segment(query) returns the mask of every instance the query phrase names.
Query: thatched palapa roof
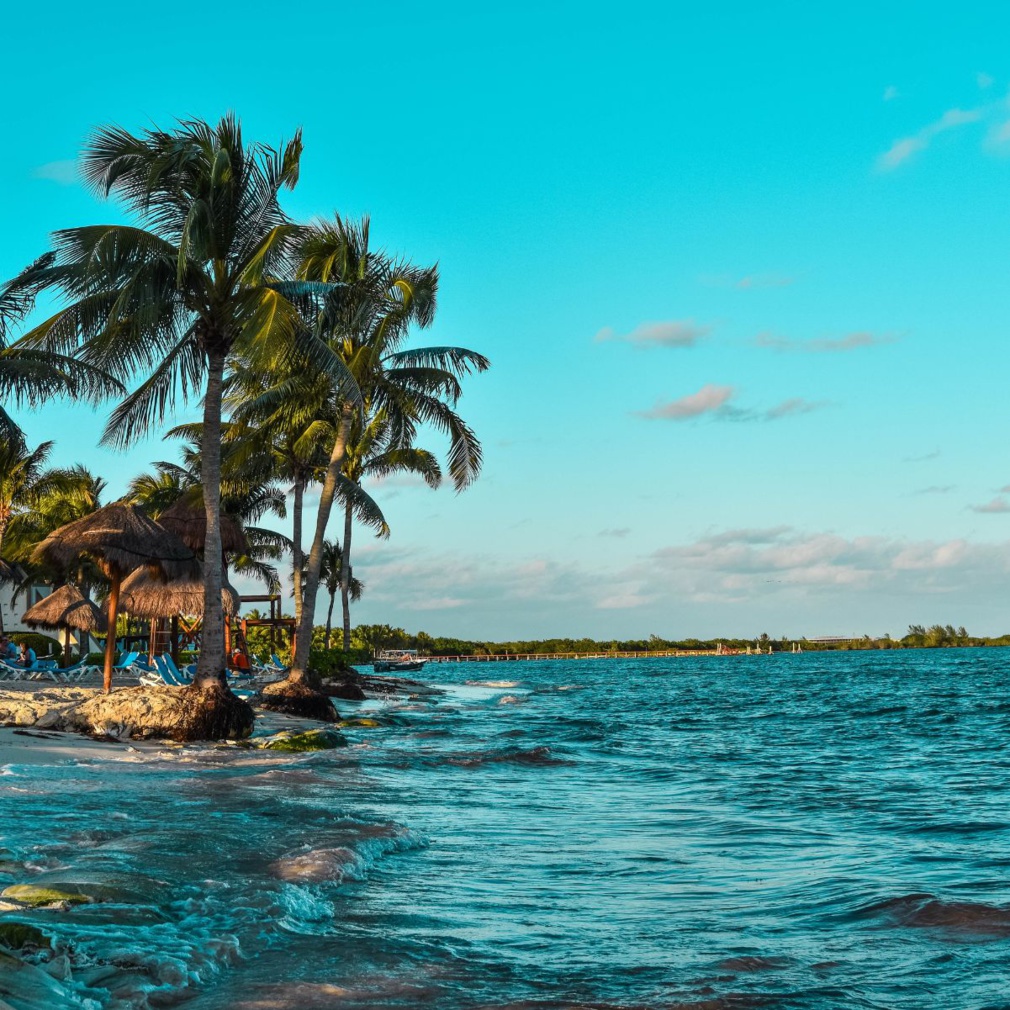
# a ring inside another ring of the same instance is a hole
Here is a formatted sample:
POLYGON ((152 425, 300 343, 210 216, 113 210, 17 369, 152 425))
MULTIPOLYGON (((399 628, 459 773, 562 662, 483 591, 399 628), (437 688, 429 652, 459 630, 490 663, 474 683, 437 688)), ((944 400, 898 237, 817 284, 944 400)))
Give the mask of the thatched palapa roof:
MULTIPOLYGON (((204 550, 206 544, 207 526, 204 498, 200 495, 186 495, 160 514, 158 521, 164 528, 175 534, 187 546, 194 550, 204 550)), ((223 552, 243 554, 248 551, 248 544, 241 524, 229 516, 221 514, 220 522, 223 552)))
MULTIPOLYGON (((149 618, 168 617, 176 615, 202 615, 204 611, 204 589, 202 577, 178 579, 163 583, 155 581, 144 569, 136 571, 124 581, 121 588, 120 609, 135 616, 149 618)), ((240 606, 240 597, 233 587, 226 583, 222 588, 222 604, 225 614, 231 616, 237 614, 240 606)))
POLYGON ((107 618, 92 601, 86 599, 77 587, 67 584, 54 591, 27 610, 23 616, 24 622, 33 628, 42 627, 51 629, 69 627, 84 631, 105 633, 108 626, 107 618))
POLYGON ((199 569, 194 553, 173 534, 147 516, 135 506, 118 503, 113 503, 56 530, 34 549, 33 560, 68 570, 83 555, 90 556, 109 577, 125 575, 140 567, 146 567, 157 577, 169 579, 191 575, 199 569))

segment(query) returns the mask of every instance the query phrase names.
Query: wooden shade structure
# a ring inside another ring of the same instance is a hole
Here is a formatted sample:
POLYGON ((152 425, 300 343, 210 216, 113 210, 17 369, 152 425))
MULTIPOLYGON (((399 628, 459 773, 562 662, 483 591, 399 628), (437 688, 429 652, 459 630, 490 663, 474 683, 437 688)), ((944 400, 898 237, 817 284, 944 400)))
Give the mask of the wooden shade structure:
POLYGON ((108 600, 108 632, 105 651, 104 686, 106 693, 111 690, 112 668, 116 636, 115 632, 122 579, 138 568, 147 568, 154 578, 172 579, 198 574, 199 568, 194 553, 173 534, 149 518, 135 506, 115 502, 56 530, 34 549, 32 560, 62 569, 70 568, 82 556, 91 557, 111 582, 108 600))
MULTIPOLYGON (((149 618, 171 617, 178 615, 202 615, 204 611, 204 589, 202 574, 160 582, 152 577, 146 569, 137 569, 122 583, 120 601, 121 609, 135 616, 149 618)), ((233 616, 238 612, 240 605, 239 595, 227 582, 222 588, 222 607, 226 615, 233 616)))
POLYGON ((69 632, 71 628, 90 633, 106 631, 108 626, 107 617, 94 602, 86 598, 76 586, 67 583, 39 601, 23 614, 23 622, 33 628, 61 629, 65 630, 64 647, 65 661, 69 662, 69 632))

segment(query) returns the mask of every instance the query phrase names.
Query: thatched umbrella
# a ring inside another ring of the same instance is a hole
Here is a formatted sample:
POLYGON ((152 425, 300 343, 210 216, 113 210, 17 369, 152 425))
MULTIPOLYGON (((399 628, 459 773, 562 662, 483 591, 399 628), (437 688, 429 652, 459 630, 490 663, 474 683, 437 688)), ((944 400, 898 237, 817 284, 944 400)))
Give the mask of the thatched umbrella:
MULTIPOLYGON (((130 575, 121 585, 120 608, 131 615, 151 619, 151 651, 154 651, 156 642, 155 625, 163 618, 171 618, 171 654, 178 662, 178 615, 202 615, 204 611, 204 587, 202 571, 197 575, 162 583, 153 579, 145 569, 139 569, 130 575)), ((229 617, 237 614, 241 604, 239 594, 225 581, 221 594, 223 612, 229 617)))
MULTIPOLYGON (((131 574, 121 585, 121 609, 135 616, 149 618, 170 617, 176 615, 202 615, 204 611, 204 588, 202 575, 179 578, 166 582, 158 582, 144 569, 139 569, 131 574)), ((238 612, 240 605, 239 594, 226 582, 222 588, 222 607, 226 615, 233 616, 238 612)))
POLYGON ((54 531, 32 552, 34 561, 66 570, 83 556, 90 556, 111 582, 108 600, 108 632, 105 652, 104 687, 107 694, 111 690, 112 667, 115 644, 116 618, 122 579, 138 568, 148 568, 156 578, 172 579, 195 573, 198 567, 194 553, 175 536, 132 505, 113 503, 54 531))
MULTIPOLYGON (((207 525, 205 506, 202 494, 184 496, 160 514, 158 522, 168 530, 176 535, 187 546, 196 551, 203 551, 206 543, 207 525)), ((222 549, 224 553, 245 553, 250 549, 241 524, 229 516, 222 514, 220 518, 222 549)))
POLYGON ((23 617, 23 622, 33 628, 65 629, 64 650, 65 657, 69 650, 69 632, 71 628, 90 633, 104 631, 108 628, 107 618, 95 603, 85 597, 75 585, 66 584, 42 599, 26 611, 23 617))

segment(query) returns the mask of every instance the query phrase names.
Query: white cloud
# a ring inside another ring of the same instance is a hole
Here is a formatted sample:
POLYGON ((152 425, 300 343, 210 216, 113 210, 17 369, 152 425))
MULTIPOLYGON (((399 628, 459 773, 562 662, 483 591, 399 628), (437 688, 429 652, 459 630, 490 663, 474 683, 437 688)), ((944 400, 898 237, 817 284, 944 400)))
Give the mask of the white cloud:
POLYGON ((942 454, 938 448, 921 455, 904 457, 901 462, 910 463, 915 463, 929 461, 937 458, 942 454))
POLYGON ((812 401, 799 397, 793 397, 785 400, 764 412, 764 419, 769 420, 776 420, 790 416, 809 413, 829 405, 827 401, 812 401))
POLYGON ((969 507, 976 513, 989 514, 998 514, 1010 512, 1010 502, 1001 497, 997 497, 986 503, 969 507))
POLYGON ((946 111, 940 118, 922 128, 915 134, 898 139, 892 144, 891 148, 878 158, 877 164, 880 171, 889 171, 895 169, 915 154, 927 148, 938 135, 965 125, 979 121, 987 111, 983 108, 967 109, 954 108, 946 111))
POLYGON ((896 86, 890 85, 885 88, 882 98, 885 102, 892 101, 898 97, 899 97, 899 92, 896 86))
POLYGON ((617 538, 625 538, 630 532, 630 528, 626 527, 621 528, 613 528, 605 529, 599 532, 598 536, 602 537, 617 538))
POLYGON ((78 167, 76 160, 59 160, 37 166, 32 172, 32 177, 52 181, 62 185, 76 185, 79 181, 78 167))
POLYGON ((913 493, 917 495, 922 495, 945 494, 955 489, 955 485, 932 485, 917 490, 913 493))
POLYGON ((648 555, 630 561, 614 548, 580 561, 535 556, 517 561, 505 551, 481 556, 384 543, 363 548, 356 559, 356 572, 366 584, 366 595, 354 611, 354 623, 381 623, 476 639, 534 638, 562 634, 639 638, 653 631, 668 636, 782 633, 811 635, 842 632, 902 632, 910 622, 967 624, 973 630, 1006 631, 1003 602, 1010 594, 1010 542, 931 541, 879 536, 848 536, 781 525, 716 531, 696 539, 678 540, 675 536, 648 555))
POLYGON ((899 338, 888 334, 876 335, 869 332, 860 331, 848 334, 840 338, 801 340, 776 336, 768 332, 759 334, 755 340, 755 344, 760 347, 781 351, 815 353, 837 353, 894 343, 899 338))
POLYGON ((667 403, 659 403, 649 411, 639 412, 639 416, 649 419, 685 420, 716 411, 723 407, 734 394, 734 387, 707 384, 696 392, 667 403))
POLYGON ((985 90, 991 87, 995 83, 993 76, 987 73, 979 71, 976 75, 976 83, 980 89, 985 90))
POLYGON ((627 334, 619 335, 610 327, 603 328, 594 337, 595 342, 614 340, 626 342, 638 347, 654 346, 679 348, 692 347, 711 332, 712 326, 697 323, 693 320, 681 320, 679 321, 653 322, 644 322, 627 334))

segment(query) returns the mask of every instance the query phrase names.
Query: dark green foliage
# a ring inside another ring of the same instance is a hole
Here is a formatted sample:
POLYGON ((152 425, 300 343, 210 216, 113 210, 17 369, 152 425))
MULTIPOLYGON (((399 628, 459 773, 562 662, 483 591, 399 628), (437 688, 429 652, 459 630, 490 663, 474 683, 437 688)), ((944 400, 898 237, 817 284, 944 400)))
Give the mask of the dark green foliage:
POLYGON ((354 665, 367 664, 372 657, 363 649, 353 649, 347 652, 339 649, 314 649, 310 651, 309 668, 325 680, 334 678, 341 679, 355 675, 354 665))
POLYGON ((43 658, 51 654, 55 657, 62 657, 62 644, 54 638, 35 632, 12 632, 7 636, 18 645, 25 643, 36 652, 37 658, 43 658))

